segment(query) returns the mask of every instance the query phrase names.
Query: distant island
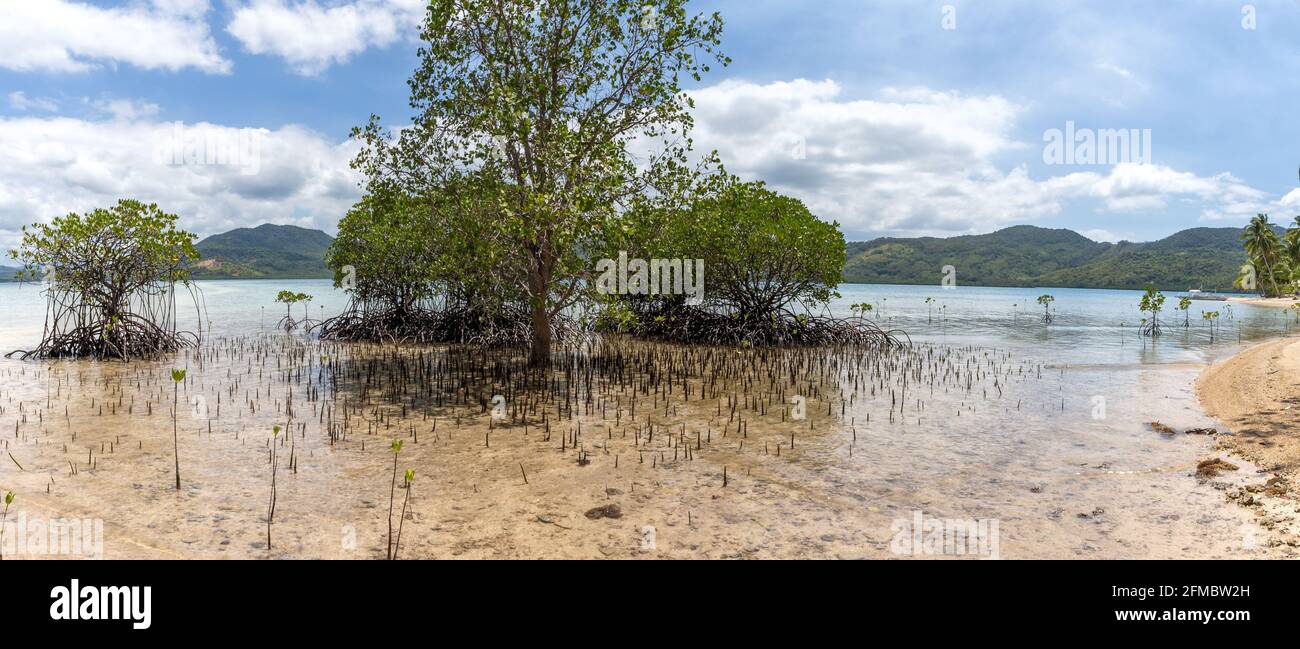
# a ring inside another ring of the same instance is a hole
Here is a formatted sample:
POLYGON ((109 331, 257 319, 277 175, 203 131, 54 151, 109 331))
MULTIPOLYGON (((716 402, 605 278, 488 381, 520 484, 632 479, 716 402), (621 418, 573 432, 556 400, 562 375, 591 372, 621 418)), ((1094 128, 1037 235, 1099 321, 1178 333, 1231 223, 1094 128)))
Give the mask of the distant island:
MULTIPOLYGON (((938 238, 884 238, 848 244, 844 282, 853 283, 939 285, 943 266, 953 265, 958 285, 1028 287, 1142 289, 1149 283, 1165 291, 1183 291, 1193 288, 1234 293, 1233 283, 1247 260, 1241 241, 1242 228, 1192 228, 1153 242, 1099 243, 1068 229, 1049 229, 1026 225, 1007 228, 988 234, 938 238)), ((1279 236, 1285 231, 1275 227, 1279 236)))
POLYGON ((290 225, 263 224, 253 228, 240 228, 205 238, 195 245, 201 257, 192 275, 198 279, 290 279, 329 278, 333 276, 324 261, 325 253, 335 239, 323 231, 290 225))
MULTIPOLYGON (((958 284, 982 286, 1140 289, 1150 283, 1163 290, 1180 291, 1193 288, 1233 293, 1233 281, 1247 259, 1240 240, 1241 228, 1192 228, 1153 242, 1099 243, 1071 230, 1021 225, 986 234, 950 237, 888 238, 848 243, 843 282, 851 283, 938 285, 945 265, 954 266, 958 284)), ((253 228, 240 228, 205 238, 196 244, 202 258, 192 273, 199 279, 300 279, 333 277, 324 262, 324 254, 335 238, 322 231, 289 225, 263 224, 253 228)), ((0 266, 0 281, 11 281, 17 269, 0 266)))
MULTIPOLYGON (((240 228, 204 238, 195 244, 201 258, 191 272, 195 279, 300 279, 333 278, 324 261, 325 253, 335 238, 322 231, 290 225, 263 224, 252 228, 240 228)), ((19 268, 0 265, 0 281, 15 281, 19 268)))

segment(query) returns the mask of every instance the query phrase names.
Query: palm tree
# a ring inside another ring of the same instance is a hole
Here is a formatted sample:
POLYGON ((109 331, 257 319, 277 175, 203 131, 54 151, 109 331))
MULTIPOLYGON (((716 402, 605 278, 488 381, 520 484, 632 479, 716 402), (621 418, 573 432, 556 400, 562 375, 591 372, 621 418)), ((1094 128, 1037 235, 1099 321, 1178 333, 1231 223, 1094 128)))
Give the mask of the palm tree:
POLYGON ((1293 289, 1295 284, 1300 283, 1300 216, 1296 216, 1292 227, 1288 228, 1283 239, 1283 245, 1290 263, 1291 274, 1290 279, 1293 284, 1293 289))
POLYGON ((1293 224, 1287 230, 1284 236, 1284 241, 1286 250, 1292 261, 1293 265, 1300 262, 1300 216, 1296 216, 1293 224))
POLYGON ((1277 278, 1275 273, 1284 249, 1266 214, 1257 214, 1246 227, 1241 236, 1244 247, 1260 279, 1259 288, 1263 295, 1272 296, 1277 294, 1277 278))

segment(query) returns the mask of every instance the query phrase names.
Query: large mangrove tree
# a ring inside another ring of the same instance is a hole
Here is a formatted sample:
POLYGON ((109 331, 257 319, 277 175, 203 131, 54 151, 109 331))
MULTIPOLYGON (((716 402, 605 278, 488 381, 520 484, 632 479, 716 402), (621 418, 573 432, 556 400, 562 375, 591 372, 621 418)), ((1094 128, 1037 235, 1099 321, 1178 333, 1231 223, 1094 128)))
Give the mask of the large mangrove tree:
POLYGON ((699 80, 713 62, 728 62, 717 50, 722 28, 721 16, 688 15, 685 0, 432 0, 422 34, 419 66, 409 80, 415 119, 392 138, 374 118, 355 134, 367 145, 354 163, 372 180, 394 184, 410 195, 431 196, 455 185, 474 192, 478 204, 491 206, 492 218, 484 222, 480 211, 446 212, 444 218, 475 218, 484 240, 496 254, 492 268, 481 257, 467 256, 448 260, 459 267, 497 276, 522 291, 530 335, 530 359, 535 365, 549 363, 554 320, 583 298, 592 270, 587 252, 599 246, 600 233, 639 196, 664 185, 657 180, 688 166, 690 102, 681 86, 686 79, 699 80))

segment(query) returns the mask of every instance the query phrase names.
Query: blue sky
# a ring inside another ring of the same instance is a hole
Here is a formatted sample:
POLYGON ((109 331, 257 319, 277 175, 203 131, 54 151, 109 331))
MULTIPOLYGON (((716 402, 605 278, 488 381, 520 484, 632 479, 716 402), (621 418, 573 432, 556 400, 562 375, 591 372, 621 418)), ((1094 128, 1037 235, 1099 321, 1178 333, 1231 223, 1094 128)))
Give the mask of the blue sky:
MULTIPOLYGON (((838 220, 849 238, 979 233, 1021 223, 1076 229, 1098 239, 1152 240, 1194 226, 1238 226, 1259 210, 1284 223, 1300 213, 1300 125, 1294 105, 1300 94, 1300 2, 995 2, 923 1, 785 2, 695 2, 696 11, 721 11, 726 23, 722 49, 735 61, 691 89, 698 102, 696 145, 719 150, 730 170, 800 197, 822 218, 838 220), (1149 129, 1150 160, 1082 165, 1044 163, 1044 135, 1071 122, 1081 130, 1149 129)), ((0 244, 9 247, 20 225, 130 196, 159 202, 201 235, 268 221, 332 229, 357 195, 346 134, 373 112, 398 125, 408 117, 406 79, 415 65, 421 0, 145 0, 129 1, 26 0, 0 3, 0 244), (192 160, 159 160, 158 150, 180 142, 226 143, 240 164, 194 164, 192 160)))

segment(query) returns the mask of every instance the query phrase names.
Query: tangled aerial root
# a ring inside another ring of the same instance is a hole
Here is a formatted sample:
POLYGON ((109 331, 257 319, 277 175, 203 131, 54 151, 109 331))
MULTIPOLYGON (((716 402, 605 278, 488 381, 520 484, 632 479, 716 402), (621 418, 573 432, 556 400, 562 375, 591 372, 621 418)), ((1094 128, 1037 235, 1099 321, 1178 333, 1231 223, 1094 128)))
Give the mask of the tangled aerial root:
POLYGON ((106 323, 85 324, 68 330, 46 335, 38 346, 29 350, 15 350, 5 354, 6 358, 16 357, 22 360, 33 358, 118 358, 125 360, 132 358, 152 358, 197 345, 199 339, 194 333, 168 330, 135 316, 128 316, 119 319, 109 327, 106 323))
MULTIPOLYGON (((78 290, 62 288, 46 290, 47 308, 45 327, 40 344, 36 348, 10 351, 4 357, 21 359, 72 358, 115 359, 154 358, 198 345, 202 334, 176 330, 175 294, 173 284, 159 282, 141 287, 131 297, 109 310, 78 290)), ((200 323, 204 320, 201 294, 194 286, 188 285, 200 323)))
MULTIPOLYGON (((421 307, 402 309, 395 307, 368 308, 353 303, 344 313, 311 326, 310 330, 319 333, 321 340, 365 342, 428 344, 441 343, 459 343, 497 347, 527 347, 531 344, 532 330, 528 314, 521 309, 508 309, 493 316, 465 309, 436 309, 421 307)), ((563 317, 552 318, 552 340, 561 341, 578 338, 581 332, 573 320, 563 317)))
POLYGON ((722 313, 691 306, 677 306, 673 308, 639 311, 634 323, 620 327, 619 331, 635 337, 665 342, 710 345, 765 347, 797 347, 843 345, 885 349, 911 344, 902 330, 885 330, 866 318, 838 318, 795 313, 784 310, 773 314, 758 316, 722 313))

